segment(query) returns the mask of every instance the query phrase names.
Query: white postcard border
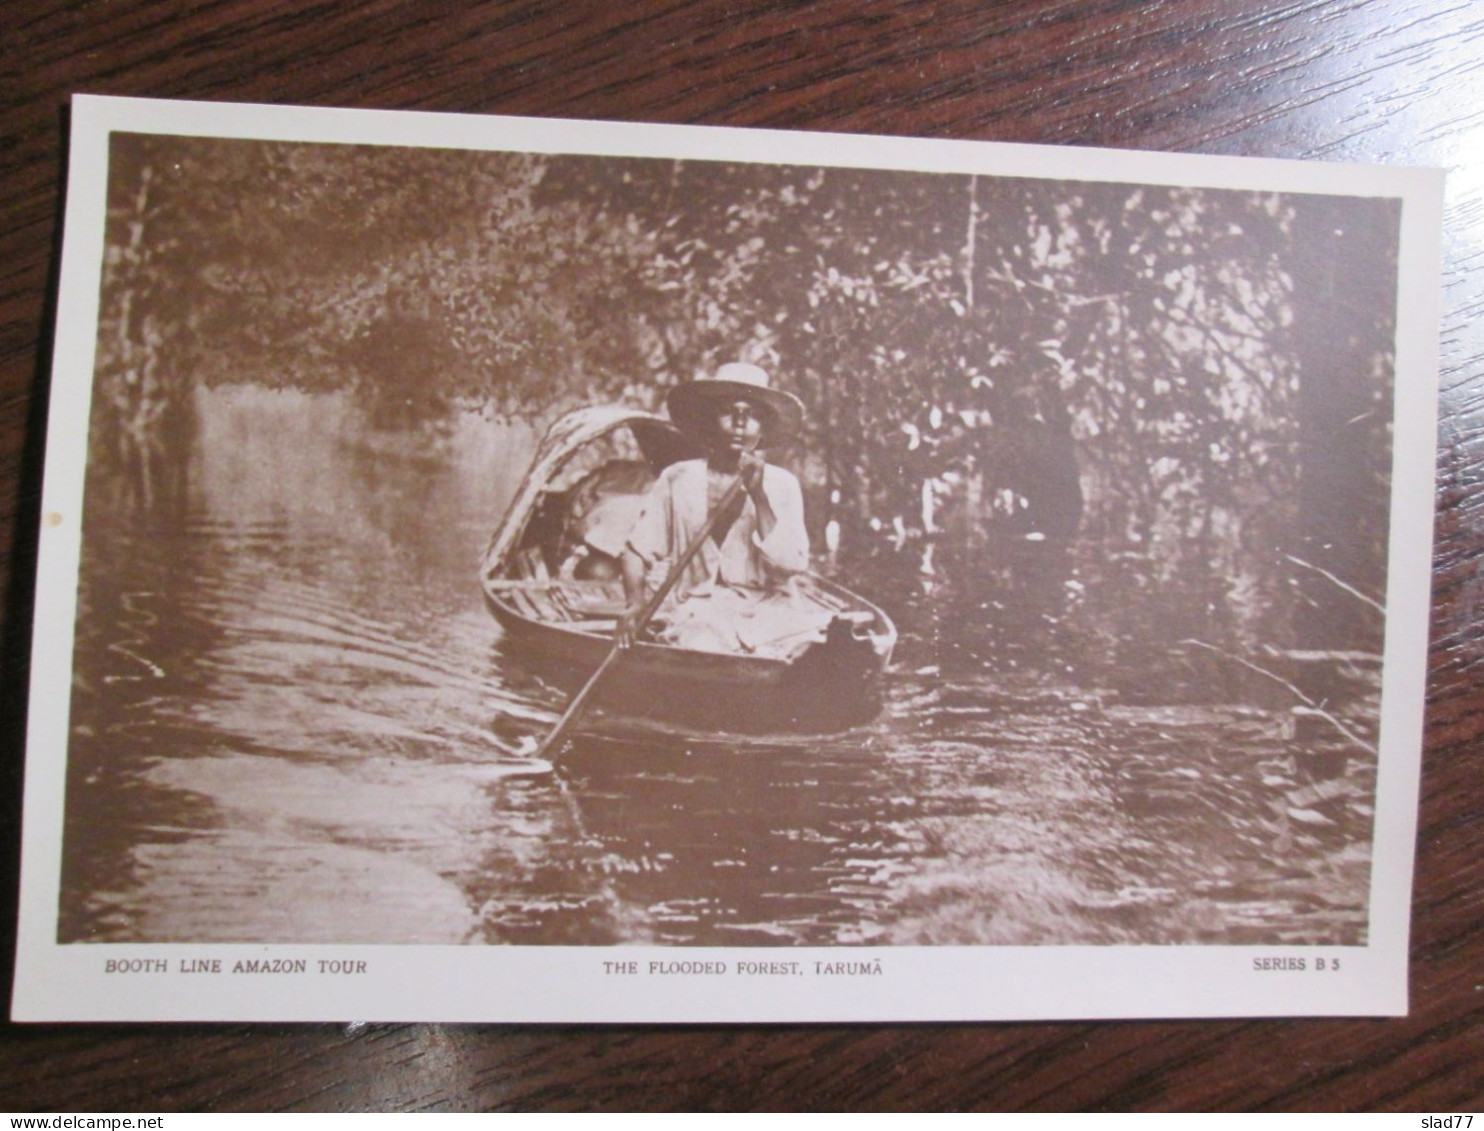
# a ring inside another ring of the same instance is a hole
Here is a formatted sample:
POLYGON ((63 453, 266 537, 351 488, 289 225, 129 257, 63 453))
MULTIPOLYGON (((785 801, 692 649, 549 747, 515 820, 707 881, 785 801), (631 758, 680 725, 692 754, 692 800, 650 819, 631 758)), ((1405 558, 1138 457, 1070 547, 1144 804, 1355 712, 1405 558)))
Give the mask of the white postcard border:
POLYGON ((13 1013, 17 1021, 262 1021, 793 1022, 1404 1014, 1407 1008, 1407 942, 1426 670, 1434 472, 1436 420, 1442 174, 1431 170, 831 134, 80 97, 73 99, 70 167, 43 494, 27 755, 20 919, 13 1013), (73 637, 80 555, 80 522, 102 261, 108 138, 112 131, 269 139, 824 165, 1402 198, 1393 485, 1385 662, 1368 945, 1361 947, 975 947, 725 948, 66 944, 56 943, 73 637))

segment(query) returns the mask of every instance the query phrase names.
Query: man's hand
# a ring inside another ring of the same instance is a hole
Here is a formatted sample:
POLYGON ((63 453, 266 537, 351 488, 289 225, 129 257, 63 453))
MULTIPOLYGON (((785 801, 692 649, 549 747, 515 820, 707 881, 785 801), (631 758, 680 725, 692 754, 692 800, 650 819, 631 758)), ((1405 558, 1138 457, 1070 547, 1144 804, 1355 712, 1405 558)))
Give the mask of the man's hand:
POLYGON ((739 473, 747 491, 756 501, 761 493, 764 469, 766 465, 765 459, 761 453, 754 450, 745 452, 741 455, 739 473))
POLYGON ((638 633, 638 620, 643 606, 630 606, 621 614, 616 623, 614 633, 614 638, 616 646, 621 649, 628 649, 634 642, 638 633))

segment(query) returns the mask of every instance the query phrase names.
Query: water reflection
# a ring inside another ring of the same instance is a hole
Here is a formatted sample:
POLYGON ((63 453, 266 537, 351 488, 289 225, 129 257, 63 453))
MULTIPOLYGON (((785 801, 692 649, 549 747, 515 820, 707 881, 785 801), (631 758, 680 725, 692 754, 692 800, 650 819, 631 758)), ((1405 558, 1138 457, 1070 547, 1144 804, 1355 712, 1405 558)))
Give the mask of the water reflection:
POLYGON ((882 718, 845 736, 783 743, 619 730, 577 736, 553 768, 527 754, 554 719, 560 696, 505 651, 474 585, 477 554, 532 451, 526 430, 472 417, 423 442, 369 432, 347 400, 237 388, 200 394, 200 440, 186 520, 155 523, 89 510, 77 648, 61 935, 65 941, 362 942, 724 945, 1360 941, 1364 935, 1374 763, 1338 734, 1301 731, 1285 706, 1254 697, 1248 676, 1170 646, 1184 632, 1162 622, 1097 638, 1097 614, 1068 618, 1069 596, 1128 602, 1076 554, 1045 546, 966 572, 945 559, 930 591, 914 567, 883 566, 864 580, 905 631, 882 718), (1121 681, 1130 663, 1146 665, 1141 680, 1121 681))

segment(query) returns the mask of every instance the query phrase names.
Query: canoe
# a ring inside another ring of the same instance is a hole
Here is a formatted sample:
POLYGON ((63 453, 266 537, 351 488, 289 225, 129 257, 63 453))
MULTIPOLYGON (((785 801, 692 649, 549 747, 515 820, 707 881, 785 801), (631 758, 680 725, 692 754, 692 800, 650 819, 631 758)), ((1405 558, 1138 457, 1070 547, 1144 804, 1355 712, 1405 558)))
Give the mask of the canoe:
MULTIPOLYGON (((624 596, 613 558, 595 549, 593 544, 610 545, 634 516, 656 474, 671 463, 700 456, 693 442, 663 417, 618 406, 596 406, 568 413, 549 429, 485 553, 481 567, 482 589, 489 609, 505 631, 504 651, 532 672, 570 692, 579 687, 607 656, 624 596)), ((787 657, 708 651, 640 640, 609 670, 593 702, 600 715, 693 729, 754 734, 835 732, 869 721, 879 712, 881 683, 898 634, 882 609, 822 576, 810 572, 794 579, 795 598, 818 610, 825 627, 787 657)))

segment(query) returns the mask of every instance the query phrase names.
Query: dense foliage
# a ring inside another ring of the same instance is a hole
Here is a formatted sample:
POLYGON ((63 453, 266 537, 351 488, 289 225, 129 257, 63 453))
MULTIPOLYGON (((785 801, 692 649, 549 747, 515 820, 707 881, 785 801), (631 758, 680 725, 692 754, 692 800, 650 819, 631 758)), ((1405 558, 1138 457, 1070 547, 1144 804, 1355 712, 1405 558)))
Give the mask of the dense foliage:
MULTIPOLYGON (((850 552, 912 553, 933 569, 932 551, 982 554, 1010 542, 1082 538, 1108 562, 1132 561, 1146 585, 1198 581, 1239 620, 1249 605, 1271 621, 1295 565, 1378 597, 1383 583, 1397 210, 1395 202, 1221 190, 693 161, 623 160, 129 136, 114 141, 93 453, 150 496, 178 461, 165 451, 188 427, 190 387, 249 376, 301 388, 353 388, 372 421, 387 429, 423 428, 463 405, 544 418, 578 403, 617 398, 657 407, 669 386, 735 357, 762 362, 809 407, 809 431, 791 455, 810 490, 816 533, 850 552)), ((1351 598, 1327 582, 1296 593, 1341 637, 1351 598)))

